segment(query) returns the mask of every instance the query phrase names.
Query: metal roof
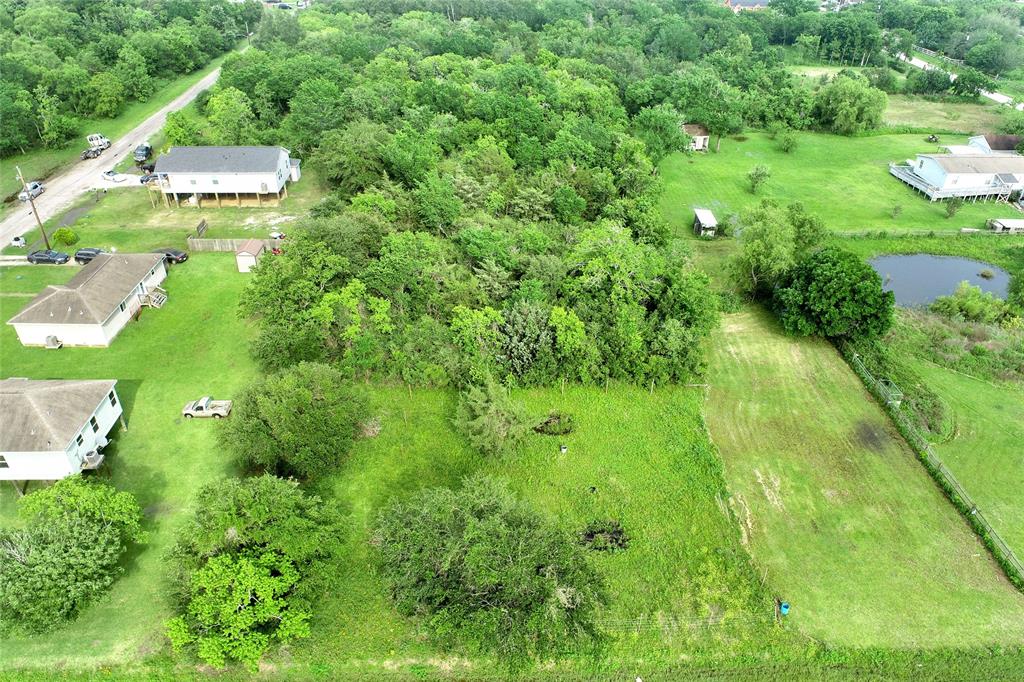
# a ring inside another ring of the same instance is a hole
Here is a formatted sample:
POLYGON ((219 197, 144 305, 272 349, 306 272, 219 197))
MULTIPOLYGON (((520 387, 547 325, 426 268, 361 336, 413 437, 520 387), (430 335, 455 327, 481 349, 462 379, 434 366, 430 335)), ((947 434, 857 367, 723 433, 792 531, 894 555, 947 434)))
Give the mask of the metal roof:
POLYGON ((164 254, 99 254, 85 266, 66 284, 48 286, 7 323, 99 324, 104 322, 146 277, 153 268, 163 260, 164 254))
POLYGON ((710 210, 701 208, 697 208, 693 210, 697 219, 703 227, 717 227, 717 220, 710 210))
POLYGON ((248 239, 239 246, 236 251, 236 255, 242 255, 246 254, 256 256, 266 250, 266 245, 264 241, 260 239, 248 239))
POLYGON ((86 424, 97 408, 115 386, 116 380, 43 380, 39 381, 20 378, 11 378, 0 381, 0 412, 3 416, 3 427, 0 431, 0 452, 50 452, 64 449, 86 424))
POLYGON ((1024 157, 1013 155, 973 155, 920 154, 919 158, 926 158, 934 160, 943 170, 953 173, 982 173, 986 174, 1015 173, 1024 174, 1024 157))
POLYGON ((154 172, 158 174, 165 173, 254 173, 273 172, 277 170, 281 153, 288 155, 288 150, 278 146, 182 146, 171 147, 169 151, 157 159, 154 172))

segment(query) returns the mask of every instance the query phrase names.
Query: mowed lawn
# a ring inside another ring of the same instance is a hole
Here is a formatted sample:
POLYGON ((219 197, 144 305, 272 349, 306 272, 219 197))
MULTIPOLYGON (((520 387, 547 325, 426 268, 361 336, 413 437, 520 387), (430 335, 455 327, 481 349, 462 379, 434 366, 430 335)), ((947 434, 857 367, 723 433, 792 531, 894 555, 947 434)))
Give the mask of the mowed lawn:
POLYGON ((970 646, 1020 643, 1024 637, 1024 596, 1014 590, 985 550, 892 428, 890 422, 832 346, 823 341, 788 338, 766 312, 753 309, 727 316, 712 342, 708 426, 722 456, 734 506, 755 563, 779 598, 793 604, 789 620, 803 632, 833 645, 912 647, 970 646))
MULTIPOLYGON (((144 309, 139 320, 130 323, 108 348, 50 350, 21 347, 11 326, 0 326, 0 377, 115 379, 126 411, 127 431, 115 431, 105 464, 95 475, 137 496, 145 512, 149 542, 131 554, 125 564, 125 575, 117 581, 106 599, 86 610, 77 621, 52 633, 31 638, 17 637, 0 640, 4 668, 81 668, 135 661, 164 647, 162 624, 170 613, 164 595, 164 556, 196 490, 207 481, 233 473, 228 456, 215 445, 215 422, 182 420, 179 413, 184 402, 207 394, 227 398, 256 374, 247 352, 248 327, 237 318, 237 298, 247 278, 236 272, 232 254, 198 254, 185 264, 172 267, 164 285, 170 298, 161 310, 144 309)), ((11 524, 15 510, 13 488, 0 486, 0 523, 11 524)), ((29 298, 0 296, 0 318, 7 321, 29 298)), ((66 268, 35 267, 39 273, 52 273, 54 281, 63 281, 66 268)), ((2 290, 6 290, 8 268, 0 268, 2 290)))
MULTIPOLYGON (((739 532, 728 515, 720 463, 708 441, 699 415, 703 398, 698 388, 672 388, 650 392, 635 387, 614 386, 607 391, 596 388, 539 389, 515 393, 537 421, 554 409, 570 412, 576 419, 576 431, 562 438, 530 433, 521 452, 497 461, 473 453, 450 423, 455 401, 449 392, 375 387, 371 393, 380 434, 360 441, 331 488, 338 501, 352 514, 350 538, 335 588, 327 595, 314 623, 313 639, 296 646, 291 655, 298 664, 319 670, 332 665, 335 675, 350 670, 408 670, 437 666, 481 674, 491 663, 482 659, 467 660, 432 650, 414 623, 397 615, 373 570, 369 527, 381 506, 427 486, 455 486, 468 474, 482 470, 508 480, 513 489, 566 529, 577 532, 592 520, 619 519, 632 541, 622 553, 592 555, 607 582, 613 602, 599 620, 612 639, 607 666, 625 666, 635 674, 681 660, 724 660, 737 654, 760 652, 789 636, 772 626, 772 606, 739 541, 739 532), (569 449, 563 456, 558 449, 563 442, 569 449)), ((582 669, 595 664, 583 658, 558 664, 582 669)))
MULTIPOLYGON (((964 227, 982 228, 986 219, 1006 214, 1004 204, 978 202, 966 204, 953 218, 947 218, 945 204, 931 201, 890 175, 887 164, 915 158, 915 153, 936 153, 936 145, 925 142, 923 135, 880 135, 865 137, 847 137, 808 132, 798 133, 798 147, 788 155, 766 133, 750 132, 743 141, 725 137, 717 154, 713 151, 717 137, 711 140, 712 151, 704 154, 672 154, 659 165, 665 188, 660 202, 664 213, 675 230, 691 230, 695 206, 712 209, 720 221, 768 197, 784 204, 800 201, 808 211, 822 218, 828 228, 839 230, 882 230, 917 229, 954 231, 964 227), (757 164, 768 165, 772 176, 754 195, 750 190, 747 173, 757 164), (893 218, 893 208, 898 205, 901 211, 893 218)), ((965 143, 966 138, 944 135, 943 143, 965 143)))
POLYGON ((989 521, 1018 556, 1024 557, 1024 434, 1024 387, 1007 384, 999 385, 977 379, 922 361, 912 363, 914 368, 925 380, 929 388, 939 395, 951 411, 954 424, 953 435, 949 441, 933 444, 934 450, 967 490, 989 521))

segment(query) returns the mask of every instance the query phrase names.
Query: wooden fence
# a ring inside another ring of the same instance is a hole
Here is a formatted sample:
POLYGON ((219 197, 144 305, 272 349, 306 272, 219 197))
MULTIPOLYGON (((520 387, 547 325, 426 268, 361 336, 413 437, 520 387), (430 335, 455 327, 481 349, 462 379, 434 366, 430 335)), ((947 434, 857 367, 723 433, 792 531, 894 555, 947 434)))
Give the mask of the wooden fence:
POLYGON ((839 349, 874 396, 880 400, 904 437, 926 465, 928 471, 964 516, 1014 584, 1024 591, 1024 564, 1002 538, 980 510, 971 496, 933 450, 930 444, 910 418, 900 408, 902 393, 889 381, 877 379, 866 367, 858 354, 844 346, 839 349))
MULTIPOLYGON (((197 238, 189 236, 186 241, 187 246, 190 251, 201 252, 233 252, 250 239, 233 239, 197 238)), ((281 240, 270 239, 261 240, 268 249, 276 248, 279 244, 281 240)))

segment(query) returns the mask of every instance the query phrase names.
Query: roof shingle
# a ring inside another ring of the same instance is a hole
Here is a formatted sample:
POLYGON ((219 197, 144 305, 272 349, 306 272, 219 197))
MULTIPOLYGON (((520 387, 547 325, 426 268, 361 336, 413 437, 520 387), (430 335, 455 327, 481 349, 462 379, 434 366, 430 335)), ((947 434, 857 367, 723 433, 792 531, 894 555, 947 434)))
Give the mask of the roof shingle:
POLYGON ((288 150, 277 146, 181 146, 172 148, 157 159, 154 172, 158 174, 165 173, 255 173, 276 172, 281 153, 288 154, 288 150))
POLYGON ((22 378, 11 378, 0 381, 0 412, 3 416, 3 426, 0 430, 0 452, 43 452, 63 450, 78 433, 116 384, 116 380, 30 380, 22 378))

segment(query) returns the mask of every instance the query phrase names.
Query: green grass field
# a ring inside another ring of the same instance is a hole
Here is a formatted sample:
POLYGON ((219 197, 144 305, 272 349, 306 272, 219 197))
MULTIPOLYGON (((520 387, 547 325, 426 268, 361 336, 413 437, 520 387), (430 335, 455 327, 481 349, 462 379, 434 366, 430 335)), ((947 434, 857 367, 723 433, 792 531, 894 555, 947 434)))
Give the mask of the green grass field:
POLYGON ((85 136, 98 131, 111 139, 118 139, 148 118, 219 66, 226 55, 212 61, 204 68, 176 79, 163 82, 146 102, 132 102, 115 118, 84 119, 80 126, 80 134, 69 140, 64 147, 57 149, 34 149, 25 154, 14 155, 3 159, 3 167, 12 171, 0 174, 0 201, 17 193, 20 188, 13 171, 15 165, 20 166, 26 180, 42 180, 63 166, 78 159, 80 152, 87 147, 85 136))
MULTIPOLYGON (((777 148, 778 144, 763 133, 751 132, 742 142, 732 138, 723 139, 720 152, 688 155, 677 153, 666 158, 659 167, 665 186, 661 201, 663 212, 674 227, 684 229, 692 225, 694 207, 712 208, 720 220, 768 198, 784 203, 799 201, 812 213, 821 217, 829 228, 840 230, 882 229, 895 230, 905 228, 951 231, 964 227, 984 228, 985 219, 1004 215, 1005 205, 993 203, 966 204, 954 218, 946 218, 944 203, 933 203, 889 174, 888 163, 913 158, 916 153, 935 153, 936 145, 925 142, 922 135, 881 135, 862 137, 846 137, 816 133, 799 133, 797 149, 788 155, 777 148), (756 164, 765 164, 771 168, 771 179, 755 194, 751 194, 746 174, 756 164), (892 212, 897 204, 902 211, 894 219, 892 212)), ((943 137, 944 142, 953 143, 961 138, 943 137)))
POLYGON ((787 338, 767 312, 751 310, 726 317, 711 346, 708 426, 723 459, 732 500, 756 565, 778 597, 793 603, 792 623, 809 635, 836 645, 922 647, 1019 644, 1024 636, 1024 597, 1013 589, 985 550, 895 432, 888 420, 832 346, 822 341, 787 338))
POLYGON ((912 361, 912 366, 949 407, 953 424, 953 436, 944 442, 933 443, 934 450, 965 488, 996 530, 1019 556, 1024 556, 1024 498, 1020 495, 1024 487, 1024 387, 1008 383, 996 384, 978 379, 923 361, 912 361))
MULTIPOLYGON (((136 495, 145 511, 149 542, 125 561, 126 572, 103 601, 88 609, 78 620, 51 635, 31 638, 19 637, 0 640, 4 667, 82 668, 134 662, 165 647, 160 624, 170 613, 163 597, 163 556, 196 488, 209 480, 232 473, 228 457, 216 447, 212 423, 183 421, 180 416, 181 405, 204 394, 228 397, 255 374, 247 350, 248 328, 237 319, 235 302, 247 278, 236 271, 232 254, 199 254, 184 265, 172 267, 165 284, 170 299, 161 310, 144 310, 139 320, 129 324, 109 348, 48 350, 21 347, 11 326, 0 326, 0 377, 21 376, 32 378, 115 378, 125 408, 128 431, 117 432, 99 476, 136 495)), ((14 489, 0 486, 0 523, 9 523, 14 513, 14 489)), ((0 297, 0 318, 7 321, 25 302, 24 297, 0 297)), ((39 272, 58 277, 71 268, 37 267, 39 272)))
POLYGON ((0 267, 0 295, 23 296, 34 296, 48 284, 63 284, 72 277, 79 269, 75 266, 24 265, 22 266, 8 266, 0 267))
POLYGON ((883 120, 889 126, 910 126, 938 133, 984 134, 995 132, 1002 122, 1005 111, 1004 105, 982 99, 976 103, 943 101, 930 101, 914 96, 890 94, 883 120))

